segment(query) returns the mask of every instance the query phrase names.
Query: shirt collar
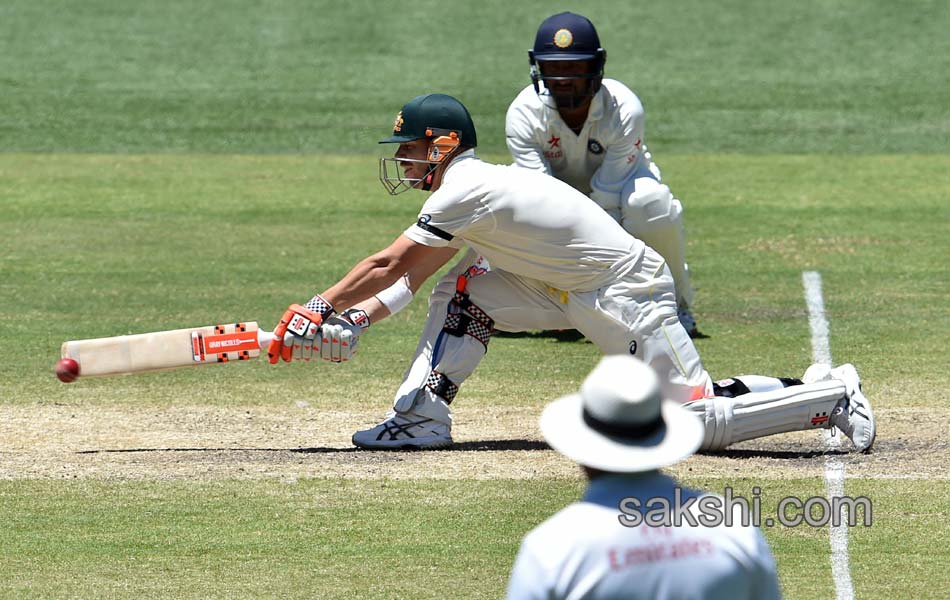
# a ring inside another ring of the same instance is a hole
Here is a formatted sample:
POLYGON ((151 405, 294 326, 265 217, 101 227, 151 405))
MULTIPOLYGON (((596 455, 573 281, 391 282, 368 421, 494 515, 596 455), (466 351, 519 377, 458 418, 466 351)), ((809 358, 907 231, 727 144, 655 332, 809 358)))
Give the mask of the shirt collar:
POLYGON ((608 473, 598 476, 591 480, 583 496, 582 501, 616 508, 620 499, 633 496, 641 499, 672 496, 674 488, 678 485, 673 478, 657 470, 628 474, 622 473, 608 473))
POLYGON ((474 149, 467 149, 459 154, 451 160, 443 174, 443 185, 446 180, 450 172, 459 164, 477 158, 474 149))

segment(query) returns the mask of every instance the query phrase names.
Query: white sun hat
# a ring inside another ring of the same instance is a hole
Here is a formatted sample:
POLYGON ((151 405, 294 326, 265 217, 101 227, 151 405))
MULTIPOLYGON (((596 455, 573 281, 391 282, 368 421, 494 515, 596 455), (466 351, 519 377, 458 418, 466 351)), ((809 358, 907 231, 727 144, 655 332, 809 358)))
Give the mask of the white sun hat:
POLYGON ((614 355, 604 357, 583 382, 579 393, 566 396, 553 401, 544 411, 540 420, 541 431, 551 447, 582 465, 608 472, 628 473, 652 470, 675 464, 695 453, 703 440, 703 427, 698 416, 674 401, 663 398, 658 377, 652 368, 632 356, 614 355))

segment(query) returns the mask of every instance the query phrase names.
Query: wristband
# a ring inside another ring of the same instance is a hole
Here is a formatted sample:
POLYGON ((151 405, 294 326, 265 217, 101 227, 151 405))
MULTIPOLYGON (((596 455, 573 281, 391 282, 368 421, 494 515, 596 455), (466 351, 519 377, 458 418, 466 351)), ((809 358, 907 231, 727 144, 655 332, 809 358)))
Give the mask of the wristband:
POLYGON ((393 285, 375 295, 375 296, 389 311, 392 316, 407 306, 413 298, 413 294, 408 285, 408 278, 404 275, 397 280, 393 285))

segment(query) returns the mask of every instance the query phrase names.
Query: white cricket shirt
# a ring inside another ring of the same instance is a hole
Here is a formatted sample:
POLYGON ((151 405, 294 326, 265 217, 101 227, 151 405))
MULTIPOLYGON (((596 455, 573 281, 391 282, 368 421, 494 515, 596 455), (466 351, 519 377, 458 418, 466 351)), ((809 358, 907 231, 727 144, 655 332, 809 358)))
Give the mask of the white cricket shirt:
POLYGON ((650 169, 658 179, 658 172, 643 143, 645 115, 640 99, 620 81, 604 78, 602 87, 592 100, 587 119, 579 135, 573 132, 562 119, 556 109, 545 105, 532 86, 527 86, 510 105, 506 117, 506 141, 516 165, 550 174, 586 194, 603 208, 620 207, 620 195, 625 183, 640 169, 650 169))
MULTIPOLYGON (((774 561, 763 534, 755 527, 666 527, 625 527, 619 521, 621 499, 636 496, 644 506, 652 498, 672 498, 677 484, 672 478, 655 471, 636 475, 610 474, 596 478, 590 484, 582 500, 565 508, 527 534, 522 543, 509 583, 508 600, 612 599, 643 600, 701 599, 708 600, 773 600, 781 597, 774 561)), ((704 495, 700 492, 682 488, 682 494, 704 495)))
POLYGON ((635 268, 644 251, 644 243, 631 236, 615 221, 580 192, 553 177, 511 166, 488 164, 477 158, 472 149, 457 156, 446 169, 441 186, 427 200, 421 209, 418 221, 403 233, 417 243, 435 247, 451 246, 460 247, 463 242, 488 260, 493 268, 540 281, 564 291, 590 291, 613 282, 635 268))

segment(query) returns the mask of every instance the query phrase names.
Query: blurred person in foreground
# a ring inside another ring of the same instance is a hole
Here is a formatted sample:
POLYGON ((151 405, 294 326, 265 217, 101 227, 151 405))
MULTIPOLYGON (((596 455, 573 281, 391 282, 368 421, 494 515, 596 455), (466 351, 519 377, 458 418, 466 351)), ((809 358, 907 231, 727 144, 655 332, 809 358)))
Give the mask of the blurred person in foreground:
POLYGON ((554 401, 545 409, 540 422, 543 435, 552 448, 581 465, 590 482, 581 500, 560 511, 525 536, 512 572, 507 596, 509 600, 586 598, 591 599, 679 599, 768 600, 782 597, 773 556, 760 530, 735 519, 732 526, 702 526, 681 518, 679 525, 669 512, 658 517, 653 507, 684 507, 692 499, 689 511, 701 523, 695 501, 715 497, 684 487, 660 470, 693 455, 704 439, 701 421, 673 400, 663 398, 658 378, 650 367, 632 356, 615 355, 604 357, 582 384, 580 392, 554 401), (646 515, 631 509, 639 506, 646 515))

